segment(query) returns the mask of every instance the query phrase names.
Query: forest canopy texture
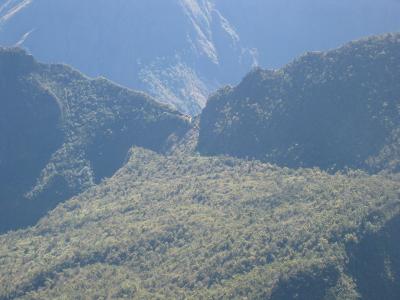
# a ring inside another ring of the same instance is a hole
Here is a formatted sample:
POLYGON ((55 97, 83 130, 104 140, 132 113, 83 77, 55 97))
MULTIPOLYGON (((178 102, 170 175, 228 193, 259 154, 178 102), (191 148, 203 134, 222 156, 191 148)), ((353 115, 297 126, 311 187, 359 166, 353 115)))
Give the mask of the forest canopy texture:
POLYGON ((20 49, 0 48, 0 95, 3 108, 0 112, 0 232, 0 299, 218 299, 397 300, 400 294, 400 159, 400 34, 387 34, 349 43, 338 49, 322 53, 308 53, 279 70, 253 70, 238 86, 221 89, 210 98, 205 109, 198 117, 190 118, 144 94, 126 89, 104 79, 91 79, 67 66, 42 64, 20 49))

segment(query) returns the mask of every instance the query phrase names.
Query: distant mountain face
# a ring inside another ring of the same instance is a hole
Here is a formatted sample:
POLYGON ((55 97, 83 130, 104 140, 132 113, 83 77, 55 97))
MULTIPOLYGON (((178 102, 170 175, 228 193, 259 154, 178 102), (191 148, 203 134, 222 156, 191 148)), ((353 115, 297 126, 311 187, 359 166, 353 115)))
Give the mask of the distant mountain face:
POLYGON ((94 1, 64 0, 0 0, 0 45, 24 47, 41 61, 52 63, 66 63, 91 76, 103 76, 123 85, 148 92, 161 101, 172 104, 183 112, 195 115, 203 108, 210 92, 226 84, 236 84, 255 63, 267 67, 281 66, 306 51, 328 49, 362 36, 400 30, 400 2, 393 0, 365 0, 343 1, 329 0, 325 1, 311 0, 294 1, 290 0, 137 0, 98 0, 94 1))
POLYGON ((0 49, 0 97, 1 101, 0 120, 0 232, 9 229, 31 224, 59 202, 99 182, 102 178, 111 176, 124 162, 131 146, 136 145, 158 151, 167 149, 169 141, 184 133, 189 126, 189 120, 178 112, 156 102, 151 98, 142 93, 133 92, 115 85, 104 79, 92 80, 68 67, 61 65, 47 65, 38 63, 23 51, 18 49, 0 49))
POLYGON ((197 114, 204 105, 210 91, 221 85, 236 81, 247 71, 255 61, 254 53, 242 46, 238 35, 230 23, 215 7, 212 0, 156 0, 134 1, 120 0, 110 1, 106 0, 92 1, 68 0, 59 1, 47 0, 0 0, 0 45, 25 47, 41 61, 67 63, 92 76, 104 76, 123 85, 147 91, 162 101, 172 104, 185 113, 197 114))
POLYGON ((216 5, 219 11, 234 25, 244 44, 248 47, 258 49, 260 66, 271 68, 279 68, 303 53, 307 51, 325 51, 339 46, 349 41, 368 36, 400 31, 400 0, 354 0, 350 1, 340 0, 257 0, 216 0, 216 5))
POLYGON ((198 149, 204 154, 225 154, 241 157, 255 158, 291 167, 319 167, 325 169, 342 169, 346 167, 354 168, 373 169, 388 168, 399 171, 400 135, 400 34, 389 34, 350 43, 339 49, 323 53, 308 53, 282 69, 273 71, 258 69, 252 72, 235 88, 226 88, 216 93, 209 101, 201 116, 198 149))

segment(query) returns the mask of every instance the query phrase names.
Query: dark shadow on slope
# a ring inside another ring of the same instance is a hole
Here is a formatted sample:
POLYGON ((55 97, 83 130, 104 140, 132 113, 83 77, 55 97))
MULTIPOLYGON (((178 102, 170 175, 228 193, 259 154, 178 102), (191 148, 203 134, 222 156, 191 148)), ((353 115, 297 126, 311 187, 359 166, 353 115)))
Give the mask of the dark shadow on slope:
POLYGON ((329 288, 333 287, 336 283, 339 277, 339 272, 333 267, 326 267, 328 268, 311 270, 304 272, 298 273, 288 279, 279 281, 276 288, 274 289, 270 298, 272 300, 290 300, 294 299, 299 300, 320 300, 324 298, 329 288))
POLYGON ((35 224, 44 216, 61 202, 73 196, 74 194, 69 187, 65 180, 62 176, 57 176, 51 180, 51 189, 45 189, 43 193, 40 195, 40 199, 35 199, 33 200, 22 197, 17 201, 8 201, 2 205, 2 209, 0 213, 1 222, 0 223, 0 233, 4 233, 10 230, 15 230, 24 228, 35 224))
POLYGON ((35 184, 42 170, 46 165, 52 155, 62 144, 64 134, 60 127, 61 112, 56 100, 43 90, 34 87, 34 82, 20 79, 25 73, 16 73, 10 77, 8 72, 15 72, 14 68, 9 69, 6 64, 2 64, 0 71, 1 108, 0 113, 0 167, 0 232, 33 224, 43 214, 45 205, 37 202, 31 203, 23 196, 30 191, 35 184))
POLYGON ((141 147, 158 152, 162 152, 171 134, 175 135, 179 138, 185 134, 189 128, 189 124, 183 122, 179 119, 170 117, 166 114, 166 117, 155 122, 146 122, 142 120, 122 120, 111 124, 105 129, 98 133, 94 139, 87 148, 87 156, 90 160, 92 169, 94 171, 96 183, 104 178, 111 177, 124 163, 127 159, 129 149, 133 146, 141 147))
POLYGON ((359 244, 349 247, 348 251, 350 259, 348 267, 348 271, 353 277, 357 285, 358 291, 361 295, 363 300, 398 300, 400 296, 400 216, 398 216, 385 225, 383 229, 376 233, 367 235, 359 244))
POLYGON ((221 89, 210 98, 200 117, 199 152, 205 155, 217 155, 224 154, 242 158, 253 158, 291 168, 307 167, 317 167, 329 171, 343 170, 347 168, 371 170, 371 166, 366 162, 379 154, 392 138, 393 132, 400 125, 400 116, 398 108, 400 51, 399 34, 392 34, 351 43, 339 49, 323 53, 308 53, 285 67, 277 71, 254 69, 237 87, 221 89))

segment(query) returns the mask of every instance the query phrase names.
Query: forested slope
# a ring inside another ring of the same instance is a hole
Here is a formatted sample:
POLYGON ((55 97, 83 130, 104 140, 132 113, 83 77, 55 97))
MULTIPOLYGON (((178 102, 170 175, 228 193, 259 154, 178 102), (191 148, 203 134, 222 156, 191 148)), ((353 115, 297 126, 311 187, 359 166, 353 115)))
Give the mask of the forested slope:
POLYGON ((29 55, 20 49, 0 48, 0 96, 1 100, 0 121, 0 180, 0 231, 30 224, 40 216, 58 203, 96 183, 102 178, 112 176, 115 171, 122 166, 129 148, 133 145, 141 146, 157 151, 161 151, 167 149, 169 139, 184 133, 189 126, 189 118, 167 107, 156 102, 145 94, 128 90, 103 79, 91 79, 64 65, 47 65, 38 63, 29 55))
POLYGON ((280 70, 254 70, 235 88, 228 87, 217 92, 208 102, 201 116, 200 125, 199 151, 205 154, 226 154, 244 158, 248 157, 292 167, 319 167, 325 169, 362 168, 367 170, 398 169, 400 114, 400 34, 387 34, 349 43, 338 49, 327 52, 309 53, 304 55, 280 70))
POLYGON ((331 175, 316 169, 283 169, 266 164, 229 158, 209 158, 194 156, 162 156, 146 150, 134 148, 128 163, 112 178, 59 206, 33 228, 10 233, 0 237, 0 299, 56 299, 66 295, 70 298, 182 299, 186 298, 209 299, 316 299, 377 299, 374 295, 378 294, 394 300, 398 294, 400 269, 398 264, 399 200, 400 180, 396 177, 372 176, 359 172, 331 175))
POLYGON ((91 79, 66 66, 41 64, 19 49, 0 49, 0 95, 4 110, 0 110, 0 231, 32 224, 32 227, 0 234, 0 300, 17 299, 218 299, 328 300, 337 299, 397 300, 400 293, 400 225, 399 128, 400 98, 400 34, 389 34, 354 42, 331 52, 307 54, 281 70, 270 71, 256 70, 248 75, 238 87, 222 89, 210 99, 203 113, 192 120, 142 94, 125 89, 104 79, 91 79))

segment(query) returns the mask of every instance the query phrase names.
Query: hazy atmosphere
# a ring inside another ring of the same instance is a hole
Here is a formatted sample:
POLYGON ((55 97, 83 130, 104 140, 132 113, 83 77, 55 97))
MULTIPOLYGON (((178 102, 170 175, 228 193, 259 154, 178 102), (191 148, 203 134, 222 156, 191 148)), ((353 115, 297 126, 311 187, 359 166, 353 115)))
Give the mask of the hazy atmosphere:
POLYGON ((185 113, 197 115, 205 105, 209 94, 227 84, 237 84, 252 67, 258 65, 264 68, 279 68, 307 51, 320 51, 338 47, 349 41, 375 34, 398 31, 400 27, 400 2, 395 0, 334 0, 319 1, 315 0, 199 0, 112 0, 71 0, 67 1, 41 0, 1 0, 0 5, 0 45, 9 46, 17 45, 26 49, 40 61, 50 63, 64 63, 72 66, 92 77, 103 76, 117 83, 128 87, 145 91, 163 102, 170 103, 185 113))
POLYGON ((400 294, 400 0, 0 0, 0 300, 19 299, 204 299, 337 300, 399 300, 400 294))

